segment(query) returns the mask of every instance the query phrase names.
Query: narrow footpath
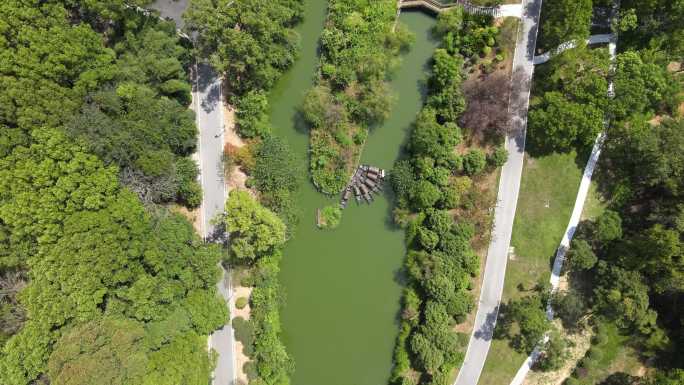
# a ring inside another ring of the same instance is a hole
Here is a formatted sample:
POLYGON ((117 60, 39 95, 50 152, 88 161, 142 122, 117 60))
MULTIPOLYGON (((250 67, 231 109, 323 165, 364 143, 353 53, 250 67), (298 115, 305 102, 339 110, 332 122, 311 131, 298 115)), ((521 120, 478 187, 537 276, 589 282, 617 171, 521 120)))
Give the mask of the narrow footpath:
POLYGON ((454 384, 459 385, 476 385, 478 381, 490 347, 503 289, 507 261, 523 166, 525 141, 530 92, 534 67, 534 55, 542 0, 522 0, 522 15, 513 62, 512 89, 509 105, 509 111, 511 118, 510 128, 506 140, 506 147, 510 155, 502 169, 501 173, 490 246, 489 246, 476 318, 464 361, 454 384))

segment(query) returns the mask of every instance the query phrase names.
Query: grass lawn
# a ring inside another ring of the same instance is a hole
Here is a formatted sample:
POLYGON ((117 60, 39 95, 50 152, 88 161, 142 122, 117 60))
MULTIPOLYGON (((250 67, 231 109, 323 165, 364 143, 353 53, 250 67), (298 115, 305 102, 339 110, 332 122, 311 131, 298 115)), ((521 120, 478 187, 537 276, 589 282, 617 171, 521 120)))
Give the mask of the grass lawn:
MULTIPOLYGON (((504 301, 526 295, 517 288, 520 284, 528 291, 541 279, 548 280, 553 259, 557 248, 567 226, 575 201, 582 173, 576 162, 576 153, 567 154, 554 154, 538 158, 526 157, 512 236, 511 245, 514 249, 514 255, 508 263, 503 297, 504 301)), ((602 210, 593 187, 586 204, 591 214, 597 214, 602 210)))
MULTIPOLYGON (((511 243, 514 248, 514 256, 508 261, 502 302, 523 296, 525 292, 518 289, 519 285, 529 291, 540 279, 549 280, 552 259, 567 226, 576 197, 582 172, 576 161, 577 156, 574 152, 567 154, 554 154, 537 158, 526 156, 511 243)), ((507 340, 493 340, 479 384, 484 385, 495 385, 508 384, 526 357, 510 348, 507 340)), ((592 218, 603 210, 593 187, 587 201, 585 214, 592 218)))

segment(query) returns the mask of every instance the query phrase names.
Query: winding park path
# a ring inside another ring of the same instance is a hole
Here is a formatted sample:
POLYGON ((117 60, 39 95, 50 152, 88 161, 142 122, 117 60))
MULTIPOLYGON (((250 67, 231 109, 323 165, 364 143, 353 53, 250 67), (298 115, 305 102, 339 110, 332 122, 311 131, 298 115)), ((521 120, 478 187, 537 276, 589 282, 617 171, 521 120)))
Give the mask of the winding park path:
MULTIPOLYGON (((552 291, 556 291, 560 283, 560 277, 566 254, 570 247, 571 242, 577 229, 590 187, 593 173, 600 156, 601 151, 605 137, 605 133, 601 131, 598 135, 594 143, 591 153, 584 170, 569 223, 562 238, 556 253, 550 279, 552 291)), ((526 359, 516 374, 510 385, 521 385, 529 372, 541 353, 537 347, 526 359)), ((611 34, 606 42, 609 43, 609 53, 612 73, 615 69, 617 42, 617 35, 611 34)), ((547 319, 553 320, 554 316, 554 311, 550 303, 547 306, 547 319)), ((608 97, 614 97, 614 86, 611 78, 608 85, 608 97)), ((609 118, 607 115, 604 121, 604 127, 608 128, 609 122, 609 118)), ((543 343, 549 338, 545 337, 543 343)))
POLYGON ((512 89, 509 102, 510 126, 505 145, 510 155, 501 172, 490 245, 488 250, 481 291, 473 331, 470 338, 465 358, 454 385, 476 385, 478 381, 490 347, 504 284, 507 261, 523 166, 526 131, 530 92, 534 67, 534 55, 542 0, 523 0, 521 18, 514 57, 511 84, 512 89))

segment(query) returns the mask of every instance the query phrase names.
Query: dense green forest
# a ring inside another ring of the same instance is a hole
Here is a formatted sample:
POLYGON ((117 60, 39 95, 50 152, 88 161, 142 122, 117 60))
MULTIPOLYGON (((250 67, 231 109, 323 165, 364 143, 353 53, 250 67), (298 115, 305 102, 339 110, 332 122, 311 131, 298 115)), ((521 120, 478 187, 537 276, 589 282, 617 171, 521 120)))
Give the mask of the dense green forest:
MULTIPOLYGON (((587 155, 599 131, 607 133, 603 153, 595 178, 608 209, 595 220, 582 222, 568 252, 564 273, 569 277, 570 289, 552 295, 551 301, 566 330, 575 331, 588 327, 594 330, 590 348, 567 380, 566 384, 590 384, 587 374, 602 364, 603 347, 618 336, 627 336, 628 344, 638 352, 640 360, 652 369, 641 379, 618 371, 612 374, 601 384, 679 384, 684 380, 684 334, 684 311, 681 306, 684 295, 684 258, 682 254, 682 211, 684 207, 681 194, 683 180, 684 120, 682 116, 684 41, 684 1, 653 0, 648 2, 621 1, 620 21, 610 27, 619 34, 617 60, 611 72, 606 48, 591 49, 582 45, 555 57, 547 64, 537 68, 529 118, 528 150, 533 156, 574 150, 587 155), (614 81, 614 98, 607 97, 609 77, 614 81), (609 125, 604 127, 603 118, 609 119, 609 125)), ((544 334, 554 329, 545 317, 545 305, 549 297, 548 286, 540 284, 532 294, 502 306, 496 336, 509 338, 516 350, 530 352, 544 334)), ((558 0, 559 8, 546 7, 542 32, 545 44, 589 36, 589 28, 573 31, 572 20, 593 7, 576 1, 558 0)), ((553 330, 537 368, 541 370, 555 370, 565 363, 567 342, 553 330)), ((591 15, 581 17, 585 26, 590 26, 591 15)), ((606 2, 600 0, 592 5, 604 6, 606 2)))
POLYGON ((227 309, 215 291, 221 250, 202 242, 186 219, 155 204, 177 201, 193 208, 201 202, 201 190, 196 182, 197 166, 187 157, 194 149, 196 132, 193 115, 187 108, 191 94, 186 71, 190 52, 176 34, 173 24, 140 14, 118 1, 80 2, 13 0, 0 4, 0 80, 2 84, 0 124, 0 383, 8 385, 35 383, 68 384, 206 384, 213 364, 206 347, 206 335, 226 322, 227 309))
POLYGON ((11 1, 4 5, 3 15, 9 15, 3 22, 2 102, 2 124, 25 133, 42 126, 62 128, 73 139, 82 143, 108 165, 117 165, 121 182, 148 203, 179 202, 191 207, 199 205, 201 198, 200 186, 196 183, 197 167, 187 156, 194 150, 196 131, 192 112, 187 109, 190 99, 190 88, 185 70, 190 60, 189 52, 176 35, 173 24, 138 15, 132 10, 125 10, 119 2, 96 2, 92 5, 73 6, 50 2, 38 7, 32 6, 33 2, 11 1))
POLYGON ((302 113, 310 128, 310 168, 312 180, 318 189, 327 194, 336 194, 344 188, 357 162, 370 129, 388 116, 392 102, 392 96, 386 80, 398 62, 398 53, 407 47, 411 39, 409 32, 400 24, 395 26, 397 1, 389 0, 330 0, 326 25, 321 38, 319 75, 317 83, 308 93, 302 108, 302 113))
POLYGON ((456 123, 466 108, 466 102, 462 89, 467 67, 475 65, 479 57, 491 53, 499 32, 490 17, 465 15, 460 7, 440 14, 435 29, 435 35, 443 40, 442 48, 436 50, 433 57, 425 105, 418 115, 407 145, 407 159, 398 160, 392 171, 391 179, 396 196, 395 221, 406 228, 406 242, 408 250, 405 265, 408 280, 403 299, 400 330, 394 355, 394 367, 391 382, 399 384, 447 384, 453 371, 463 360, 464 347, 453 331, 453 326, 464 321, 467 314, 473 309, 474 301, 470 291, 472 278, 479 273, 479 259, 470 242, 476 231, 487 232, 487 228, 477 228, 468 218, 467 212, 478 208, 470 189, 475 178, 491 172, 506 160, 507 155, 503 149, 493 150, 488 154, 478 147, 462 153, 455 150, 465 135, 456 123), (463 55, 475 58, 467 66, 463 55))

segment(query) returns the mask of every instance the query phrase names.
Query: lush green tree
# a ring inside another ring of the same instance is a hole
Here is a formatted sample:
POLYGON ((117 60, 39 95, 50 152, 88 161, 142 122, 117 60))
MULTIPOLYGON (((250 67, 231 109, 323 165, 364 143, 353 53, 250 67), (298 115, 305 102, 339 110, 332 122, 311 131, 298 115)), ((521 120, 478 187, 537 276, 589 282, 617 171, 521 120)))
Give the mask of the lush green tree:
POLYGON ((254 176, 257 189, 263 193, 268 193, 280 190, 286 190, 292 192, 296 191, 302 178, 301 175, 303 171, 300 163, 290 148, 285 141, 277 137, 266 137, 259 146, 256 153, 256 165, 252 174, 254 176))
POLYGON ((268 100, 266 94, 262 91, 257 91, 251 90, 238 99, 236 115, 237 119, 237 126, 240 136, 248 138, 263 137, 270 133, 270 128, 268 120, 268 100))
POLYGON ((439 36, 443 36, 450 32, 455 33, 459 33, 463 25, 463 17, 464 19, 463 10, 461 7, 454 7, 447 10, 449 11, 439 13, 437 19, 437 23, 435 27, 435 33, 439 36))
POLYGON ((684 370, 680 369, 672 369, 674 370, 666 371, 658 370, 651 377, 649 380, 649 385, 675 385, 679 384, 684 383, 684 370))
POLYGON ((544 22, 541 29, 544 48, 552 49, 565 42, 573 40, 579 41, 583 41, 589 37, 593 10, 592 0, 551 0, 543 3, 544 22))
POLYGON ((486 156, 482 150, 476 148, 469 151, 463 158, 463 164, 464 172, 468 175, 472 176, 480 173, 484 170, 487 161, 486 156))
POLYGON ((543 371, 551 371, 559 369, 564 365, 568 357, 567 343, 557 330, 552 330, 549 334, 549 339, 540 347, 541 355, 535 363, 535 369, 543 371))
POLYGON ((82 99, 87 93, 95 90, 115 76, 114 60, 115 52, 104 46, 101 37, 86 24, 78 23, 72 25, 63 6, 55 3, 37 4, 12 1, 0 4, 0 14, 4 15, 0 24, 0 49, 3 53, 3 65, 0 69, 0 88, 4 90, 0 96, 0 124, 19 127, 27 131, 43 126, 56 127, 69 120, 82 103, 82 99))
POLYGON ((664 51, 672 59, 681 58, 684 53, 684 20, 683 14, 684 4, 678 0, 673 1, 667 0, 654 0, 646 2, 642 2, 635 0, 627 0, 620 5, 623 11, 633 11, 637 22, 636 28, 621 32, 621 44, 634 49, 654 48, 664 51))
POLYGON ((596 221, 595 231, 597 239, 602 242, 609 242, 618 239, 622 237, 622 221, 619 214, 617 212, 610 210, 606 210, 596 221))
POLYGON ((161 95, 178 100, 183 106, 191 103, 191 89, 185 68, 189 65, 191 59, 189 50, 181 43, 180 38, 176 33, 174 23, 157 22, 152 18, 138 22, 132 13, 126 13, 126 23, 121 23, 117 25, 122 30, 113 48, 117 54, 117 71, 115 79, 116 83, 129 82, 148 85, 161 95))
MULTIPOLYGON (((48 357, 60 331, 78 323, 98 322, 105 315, 124 317, 147 323, 162 323, 181 312, 188 313, 186 332, 192 329, 205 334, 225 323, 227 308, 215 294, 219 254, 216 248, 203 245, 189 223, 179 215, 172 215, 162 209, 150 216, 133 194, 119 186, 115 169, 106 167, 59 131, 46 129, 33 131, 29 147, 17 146, 8 157, 0 158, 2 178, 0 185, 0 219, 16 244, 32 246, 16 248, 16 257, 21 266, 27 267, 30 280, 20 299, 27 312, 28 323, 6 343, 0 355, 0 383, 28 383, 46 370, 48 357)), ((183 334, 166 328, 168 341, 183 334)), ((209 365, 205 352, 203 359, 209 365)))
POLYGON ((495 167, 501 167, 505 164, 508 159, 509 154, 507 150, 504 146, 500 146, 495 149, 493 153, 489 154, 487 157, 487 162, 490 166, 495 167))
POLYGON ((594 291, 594 300, 596 309, 611 319, 615 320, 617 325, 624 328, 643 325, 650 322, 655 315, 649 307, 648 287, 643 283, 643 279, 639 272, 626 270, 620 267, 609 265, 602 261, 598 265, 598 283, 594 291))
POLYGON ((255 186, 261 194, 260 199, 263 204, 278 215, 287 227, 288 234, 293 230, 298 220, 294 199, 302 179, 303 168, 300 162, 285 141, 275 136, 266 136, 256 148, 256 162, 251 173, 255 186))
POLYGON ((329 206, 325 206, 321 211, 321 217, 323 221, 322 228, 331 229, 338 227, 341 221, 342 217, 342 211, 340 207, 331 205, 329 206))
POLYGON ((536 294, 517 300, 512 300, 504 307, 501 322, 497 326, 498 330, 497 335, 507 335, 511 340, 512 346, 517 350, 528 354, 533 351, 550 327, 550 323, 547 319, 541 296, 536 294), (511 334, 512 324, 517 324, 518 330, 516 334, 511 334))
POLYGON ((436 112, 442 122, 457 122, 458 118, 465 110, 465 99, 461 90, 463 59, 461 55, 451 55, 444 49, 437 49, 433 57, 434 62, 431 76, 428 83, 431 91, 427 104, 436 110, 436 112))
POLYGON ((663 66, 655 62, 653 58, 635 51, 627 51, 617 56, 617 65, 614 79, 615 93, 612 110, 617 119, 623 119, 633 114, 653 114, 669 108, 676 103, 674 97, 678 88, 677 84, 663 66))
POLYGON ((74 137, 82 139, 87 143, 89 150, 97 155, 108 164, 118 165, 122 172, 122 181, 138 194, 143 200, 158 202, 173 200, 178 198, 183 202, 197 204, 198 186, 192 185, 189 163, 176 163, 176 158, 189 155, 195 148, 197 131, 194 121, 194 114, 175 100, 159 96, 149 87, 133 83, 121 83, 115 89, 105 90, 90 94, 80 113, 67 124, 67 131, 74 137))
POLYGON ((231 235, 231 252, 233 257, 248 262, 265 255, 269 255, 282 246, 285 241, 285 226, 279 218, 272 212, 260 205, 248 192, 239 190, 232 190, 226 203, 226 209, 224 219, 226 229, 231 235))
POLYGON ((564 151, 568 151, 576 146, 586 147, 591 145, 599 132, 603 129, 603 112, 593 105, 581 104, 567 100, 560 92, 553 91, 545 94, 538 105, 530 111, 529 116, 530 141, 538 150, 549 149, 564 151))
POLYGON ((211 375, 215 360, 215 354, 206 350, 206 336, 198 335, 192 331, 175 339, 170 343, 155 351, 151 351, 148 355, 147 372, 143 381, 143 385, 171 385, 178 384, 201 385, 206 384, 211 375))
POLYGON ((586 240, 576 238, 571 242, 571 246, 567 253, 567 262, 571 270, 575 271, 592 269, 598 259, 591 246, 586 240))
POLYGON ((565 292, 553 294, 551 302, 557 316, 562 320, 563 324, 566 329, 576 329, 580 327, 579 321, 588 311, 586 301, 580 293, 574 289, 571 289, 565 292))
POLYGON ((242 95, 251 90, 269 89, 280 75, 294 62, 298 51, 299 37, 293 27, 302 15, 302 2, 298 0, 253 0, 234 2, 227 0, 193 0, 184 15, 186 27, 189 31, 198 33, 197 43, 200 50, 210 57, 210 61, 217 70, 226 74, 225 79, 229 92, 242 95))
POLYGON ((432 183, 426 180, 421 180, 415 185, 413 193, 413 201, 417 208, 424 208, 433 207, 441 197, 441 193, 438 187, 437 187, 432 183))
POLYGON ((436 159, 444 159, 448 157, 448 153, 452 152, 454 147, 460 142, 460 130, 455 124, 451 123, 443 125, 438 123, 436 119, 436 111, 430 108, 425 108, 419 114, 414 128, 411 133, 410 144, 411 151, 415 154, 419 154, 425 156, 430 156, 436 159))
POLYGON ((310 89, 305 96, 304 102, 301 108, 303 116, 310 125, 315 128, 323 128, 328 129, 336 127, 348 121, 348 113, 344 106, 336 102, 332 94, 330 88, 324 85, 320 85, 310 89))
POLYGON ((407 160, 398 160, 395 164, 390 176, 390 180, 394 191, 397 197, 397 203, 398 207, 408 207, 410 198, 416 182, 411 162, 407 160))

